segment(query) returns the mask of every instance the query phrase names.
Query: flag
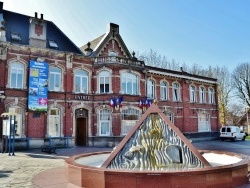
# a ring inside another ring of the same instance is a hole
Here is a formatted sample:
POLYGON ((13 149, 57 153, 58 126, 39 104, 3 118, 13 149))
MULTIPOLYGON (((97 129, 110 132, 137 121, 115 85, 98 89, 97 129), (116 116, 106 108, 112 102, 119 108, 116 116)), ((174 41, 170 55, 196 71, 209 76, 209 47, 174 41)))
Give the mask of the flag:
POLYGON ((151 105, 151 101, 148 99, 146 99, 145 104, 146 108, 150 107, 151 105))
POLYGON ((120 98, 119 96, 119 101, 120 109, 122 107, 123 97, 122 95, 120 98))
POLYGON ((114 107, 115 105, 115 103, 114 98, 111 98, 110 103, 110 107, 114 107))
POLYGON ((139 108, 141 108, 142 109, 144 105, 143 106, 143 102, 140 98, 139 103, 139 108))

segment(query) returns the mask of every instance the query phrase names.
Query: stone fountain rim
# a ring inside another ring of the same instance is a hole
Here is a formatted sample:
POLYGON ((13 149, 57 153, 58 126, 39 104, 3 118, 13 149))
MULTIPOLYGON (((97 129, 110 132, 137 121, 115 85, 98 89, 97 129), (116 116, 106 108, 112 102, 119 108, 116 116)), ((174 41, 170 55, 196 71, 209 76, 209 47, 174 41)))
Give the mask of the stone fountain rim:
POLYGON ((97 170, 103 172, 107 171, 112 172, 116 172, 137 173, 149 173, 154 174, 161 173, 159 174, 172 173, 176 173, 197 172, 202 172, 206 171, 208 173, 214 170, 219 171, 217 170, 221 170, 223 171, 226 169, 239 168, 245 165, 249 166, 248 165, 249 161, 249 156, 239 153, 225 151, 211 150, 198 150, 201 154, 208 153, 223 154, 240 158, 242 159, 238 162, 226 165, 212 167, 212 166, 201 168, 188 169, 178 170, 155 171, 149 170, 142 170, 144 171, 138 170, 126 170, 110 169, 85 165, 80 164, 74 161, 76 160, 83 157, 87 157, 93 155, 98 155, 112 153, 112 151, 108 151, 96 152, 81 154, 70 157, 65 160, 66 164, 73 166, 77 168, 88 169, 97 170))

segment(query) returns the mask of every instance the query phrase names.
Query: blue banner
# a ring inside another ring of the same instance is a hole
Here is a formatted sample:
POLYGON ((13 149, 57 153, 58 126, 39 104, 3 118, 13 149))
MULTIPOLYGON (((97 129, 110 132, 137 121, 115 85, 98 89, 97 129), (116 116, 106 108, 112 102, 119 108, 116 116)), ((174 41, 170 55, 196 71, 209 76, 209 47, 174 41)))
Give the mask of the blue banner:
POLYGON ((28 98, 28 108, 30 111, 43 112, 47 112, 48 91, 48 63, 44 62, 39 62, 31 60, 29 64, 30 70, 29 75, 29 79, 28 98))

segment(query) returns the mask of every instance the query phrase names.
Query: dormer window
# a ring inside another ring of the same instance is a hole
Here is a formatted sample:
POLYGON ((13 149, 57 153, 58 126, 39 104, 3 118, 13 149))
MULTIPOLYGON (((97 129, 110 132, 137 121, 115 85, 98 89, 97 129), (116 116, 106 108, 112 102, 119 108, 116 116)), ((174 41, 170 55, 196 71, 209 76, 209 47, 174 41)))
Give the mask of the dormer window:
POLYGON ((56 41, 52 40, 49 40, 49 47, 54 49, 58 49, 58 45, 57 45, 56 41))
POLYGON ((11 38, 13 42, 13 40, 19 42, 21 41, 21 39, 20 34, 18 33, 11 33, 11 38))

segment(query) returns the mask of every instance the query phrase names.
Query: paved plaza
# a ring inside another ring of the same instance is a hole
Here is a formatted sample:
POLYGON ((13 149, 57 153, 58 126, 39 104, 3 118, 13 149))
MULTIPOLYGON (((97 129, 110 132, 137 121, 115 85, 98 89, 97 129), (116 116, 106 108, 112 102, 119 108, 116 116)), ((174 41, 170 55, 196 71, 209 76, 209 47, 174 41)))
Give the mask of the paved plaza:
POLYGON ((58 188, 62 188, 66 187, 71 188, 77 187, 67 182, 64 175, 64 161, 67 157, 84 153, 99 151, 111 151, 111 148, 103 148, 81 147, 76 147, 72 148, 62 149, 57 149, 56 154, 47 154, 38 149, 25 152, 21 152, 19 151, 15 152, 15 156, 11 156, 7 153, 0 153, 0 188, 41 188, 45 187, 58 188))
MULTIPOLYGON (((65 166, 64 160, 69 157, 75 155, 86 153, 102 151, 111 151, 113 148, 105 148, 83 147, 75 147, 73 148, 57 149, 55 154, 48 154, 40 151, 42 149, 37 149, 26 151, 19 151, 15 152, 15 156, 11 156, 7 153, 0 153, 0 188, 76 188, 77 186, 68 183, 66 179, 64 174, 65 166)), ((228 150, 234 152, 243 153, 249 156, 250 146, 250 141, 244 142, 231 142, 225 143, 218 141, 211 141, 207 142, 199 142, 194 144, 197 149, 228 150)), ((246 185, 239 187, 244 188, 250 187, 250 183, 246 185)))

